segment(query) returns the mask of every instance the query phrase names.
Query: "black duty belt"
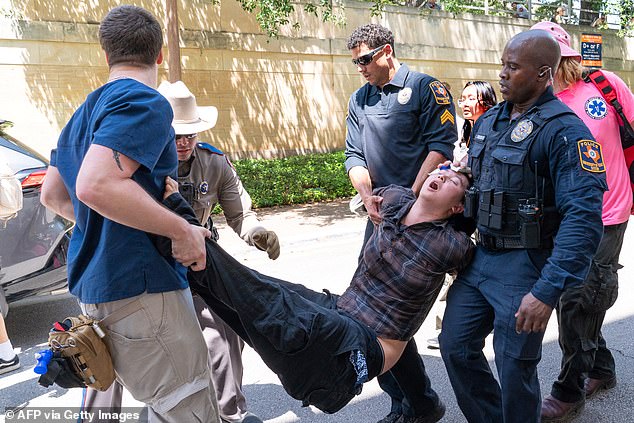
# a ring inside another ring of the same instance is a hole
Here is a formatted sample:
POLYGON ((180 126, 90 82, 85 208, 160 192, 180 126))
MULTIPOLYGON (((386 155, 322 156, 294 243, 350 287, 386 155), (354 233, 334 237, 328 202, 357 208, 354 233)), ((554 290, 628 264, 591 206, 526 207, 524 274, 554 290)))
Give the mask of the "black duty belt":
POLYGON ((482 234, 478 231, 476 234, 476 243, 481 246, 489 250, 519 249, 525 248, 524 247, 519 237, 499 237, 482 234))
MULTIPOLYGON (((493 251, 509 249, 525 249, 520 237, 502 237, 483 234, 476 230, 476 244, 485 248, 493 251)), ((541 241, 540 249, 549 249, 553 248, 553 243, 551 239, 541 241)))

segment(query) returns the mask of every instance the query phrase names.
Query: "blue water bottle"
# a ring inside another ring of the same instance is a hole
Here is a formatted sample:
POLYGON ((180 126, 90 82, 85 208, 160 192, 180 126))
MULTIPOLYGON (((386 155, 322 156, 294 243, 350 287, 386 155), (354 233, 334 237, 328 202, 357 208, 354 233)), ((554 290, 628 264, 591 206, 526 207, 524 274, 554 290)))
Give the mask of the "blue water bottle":
POLYGON ((34 369, 34 373, 41 375, 46 373, 48 365, 51 360, 53 356, 52 350, 48 349, 47 350, 43 350, 36 353, 35 356, 37 363, 34 369))

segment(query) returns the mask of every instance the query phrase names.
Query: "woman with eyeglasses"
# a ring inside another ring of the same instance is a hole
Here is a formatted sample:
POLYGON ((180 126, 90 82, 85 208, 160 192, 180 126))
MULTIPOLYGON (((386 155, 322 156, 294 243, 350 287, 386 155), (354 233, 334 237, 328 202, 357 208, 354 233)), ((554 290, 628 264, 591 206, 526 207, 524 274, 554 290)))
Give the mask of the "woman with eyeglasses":
POLYGON ((458 103, 459 108, 462 112, 464 120, 459 146, 459 153, 455 155, 455 159, 465 163, 467 158, 466 154, 468 150, 472 126, 485 112, 497 104, 497 100, 495 92, 490 83, 485 81, 475 80, 477 81, 468 81, 465 85, 458 103))
MULTIPOLYGON (((464 119, 461 136, 454 151, 454 161, 459 162, 465 166, 468 158, 467 154, 470 138, 471 130, 475 122, 488 110, 498 103, 495 92, 490 83, 477 80, 479 81, 468 81, 462 91, 458 104, 464 119)), ((447 295, 448 291, 452 284, 455 276, 447 274, 443 286, 438 296, 438 300, 436 304, 436 310, 435 327, 438 335, 441 330, 447 295)), ((439 349, 438 336, 427 340, 427 347, 431 349, 439 349)))

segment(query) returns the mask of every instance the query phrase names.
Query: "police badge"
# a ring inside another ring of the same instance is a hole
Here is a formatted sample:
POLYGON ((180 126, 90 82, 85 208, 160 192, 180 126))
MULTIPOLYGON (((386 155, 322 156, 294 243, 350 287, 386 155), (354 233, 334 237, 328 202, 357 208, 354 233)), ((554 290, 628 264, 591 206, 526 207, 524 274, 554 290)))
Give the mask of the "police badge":
POLYGON ((411 98, 412 93, 412 89, 410 87, 406 87, 399 91, 397 98, 398 102, 402 105, 404 105, 408 103, 411 98))
POLYGON ((202 181, 200 184, 198 189, 200 194, 204 195, 208 193, 209 186, 207 181, 202 181))
POLYGON ((533 123, 529 120, 521 120, 515 127, 512 132, 511 136, 511 140, 516 143, 520 142, 527 138, 532 132, 533 128, 533 123))

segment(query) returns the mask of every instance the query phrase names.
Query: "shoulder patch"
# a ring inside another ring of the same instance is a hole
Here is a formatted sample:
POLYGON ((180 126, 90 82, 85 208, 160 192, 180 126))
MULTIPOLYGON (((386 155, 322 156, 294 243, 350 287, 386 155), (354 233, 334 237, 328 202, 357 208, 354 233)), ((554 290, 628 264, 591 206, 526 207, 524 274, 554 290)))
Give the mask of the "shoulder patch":
POLYGON ((603 173, 606 169, 602 154, 602 149, 600 144, 591 140, 578 140, 578 149, 581 167, 587 171, 595 173, 603 173))
POLYGON ((197 147, 208 151, 214 154, 223 155, 225 154, 222 151, 215 147, 207 143, 197 143, 197 147))
POLYGON ((455 125, 455 120, 454 115, 448 110, 450 109, 445 109, 443 113, 441 114, 440 119, 440 124, 443 125, 447 122, 451 122, 451 124, 455 125))
POLYGON ((447 90, 443 84, 439 81, 435 81, 431 83, 430 82, 429 86, 438 105, 446 105, 450 104, 450 99, 449 94, 447 90))

